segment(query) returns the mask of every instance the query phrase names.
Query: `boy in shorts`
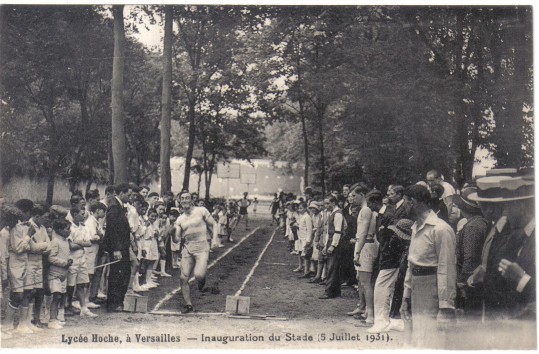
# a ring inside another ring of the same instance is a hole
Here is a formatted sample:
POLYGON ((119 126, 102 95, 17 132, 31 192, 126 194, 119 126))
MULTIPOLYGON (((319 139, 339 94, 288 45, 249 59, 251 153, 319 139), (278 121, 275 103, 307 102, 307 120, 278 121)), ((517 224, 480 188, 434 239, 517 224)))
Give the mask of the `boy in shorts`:
POLYGON ((97 315, 91 312, 88 308, 86 302, 86 292, 88 291, 89 277, 84 248, 92 245, 88 231, 84 224, 85 216, 84 211, 76 207, 72 207, 70 211, 73 219, 71 226, 71 232, 68 238, 70 253, 70 258, 73 259, 73 265, 69 268, 67 280, 67 304, 65 311, 65 316, 73 316, 76 312, 72 304, 72 298, 76 288, 76 295, 81 307, 80 314, 81 317, 97 317, 97 315))
MULTIPOLYGON (((9 254, 9 264, 6 262, 7 278, 9 282, 10 294, 8 303, 6 306, 6 317, 2 324, 2 332, 8 334, 23 333, 34 333, 29 329, 26 331, 21 332, 20 328, 15 331, 15 318, 22 316, 21 307, 24 295, 24 282, 26 274, 27 252, 29 249, 30 238, 25 232, 19 222, 23 217, 21 210, 13 206, 8 205, 4 205, 0 219, 2 230, 4 240, 7 236, 7 250, 9 254)), ((3 287, 4 289, 8 286, 3 280, 3 287)))
POLYGON ((70 235, 70 229, 71 225, 67 220, 58 219, 53 222, 53 234, 50 247, 50 252, 48 258, 50 266, 48 276, 49 285, 52 296, 52 300, 50 310, 50 318, 48 326, 49 329, 59 329, 63 328, 62 322, 58 321, 58 314, 59 306, 65 302, 65 297, 67 286, 67 278, 68 270, 74 261, 70 257, 70 250, 69 243, 67 239, 70 235))
POLYGON ((13 333, 26 334, 35 333, 28 325, 29 311, 29 304, 33 294, 33 285, 29 285, 30 277, 27 278, 28 272, 28 253, 30 250, 31 236, 28 234, 29 230, 29 224, 27 220, 31 217, 31 212, 34 206, 33 202, 27 199, 21 199, 14 205, 19 212, 10 216, 18 215, 18 220, 8 220, 9 234, 9 253, 8 276, 11 290, 10 299, 8 310, 20 311, 19 318, 19 324, 13 333))
POLYGON ((30 226, 28 234, 31 238, 30 247, 28 254, 28 265, 27 282, 28 286, 24 289, 33 289, 34 304, 33 311, 30 303, 29 308, 29 317, 26 325, 34 331, 41 331, 43 325, 40 321, 40 311, 44 300, 43 279, 43 255, 49 253, 50 249, 50 242, 46 227, 44 225, 45 220, 44 216, 49 210, 43 205, 36 204, 32 211, 32 217, 29 221, 30 226), (33 321, 29 320, 33 315, 33 321))
POLYGON ((85 222, 85 226, 88 231, 91 243, 91 246, 85 248, 85 253, 90 283, 91 284, 87 294, 86 302, 89 309, 101 307, 89 299, 95 300, 95 296, 97 295, 97 288, 98 286, 96 282, 95 271, 95 267, 99 265, 100 261, 98 255, 101 241, 104 235, 101 225, 101 221, 104 219, 106 212, 106 207, 103 203, 97 202, 90 204, 89 215, 85 222))
POLYGON ((251 205, 251 201, 247 198, 248 194, 249 193, 245 192, 243 194, 243 198, 236 202, 239 207, 239 216, 237 220, 236 225, 243 219, 245 220, 245 230, 248 230, 248 207, 251 205))

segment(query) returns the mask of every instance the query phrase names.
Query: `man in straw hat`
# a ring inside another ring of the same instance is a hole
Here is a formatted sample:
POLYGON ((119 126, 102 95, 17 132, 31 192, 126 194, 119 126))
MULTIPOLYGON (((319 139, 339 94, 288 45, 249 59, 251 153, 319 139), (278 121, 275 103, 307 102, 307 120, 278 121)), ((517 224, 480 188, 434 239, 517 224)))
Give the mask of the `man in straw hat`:
POLYGON ((412 319, 412 340, 414 345, 424 347, 435 347, 444 346, 442 332, 432 330, 438 327, 444 330, 454 317, 454 305, 456 292, 455 235, 451 227, 437 216, 428 206, 430 194, 426 187, 418 185, 411 185, 404 192, 405 197, 411 205, 411 216, 415 222, 412 227, 412 235, 408 258, 409 265, 406 276, 401 312, 403 319, 408 320, 412 319), (413 311, 413 318, 410 312, 410 304, 413 311))
POLYGON ((483 210, 485 203, 490 204, 497 203, 503 207, 503 216, 500 220, 505 221, 504 227, 497 228, 494 233, 489 233, 483 247, 481 268, 484 272, 483 292, 485 314, 490 317, 531 315, 535 318, 535 229, 534 206, 534 182, 533 175, 521 176, 502 176, 483 177, 477 181, 478 192, 470 195, 469 199, 478 202, 483 210))

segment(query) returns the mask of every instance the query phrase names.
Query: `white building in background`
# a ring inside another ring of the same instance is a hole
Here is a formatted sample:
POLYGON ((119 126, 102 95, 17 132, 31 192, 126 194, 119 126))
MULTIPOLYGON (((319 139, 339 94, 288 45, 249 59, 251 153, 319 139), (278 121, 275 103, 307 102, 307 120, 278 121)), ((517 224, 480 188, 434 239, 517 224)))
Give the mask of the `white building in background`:
MULTIPOLYGON (((233 178, 227 178, 214 172, 212 179, 210 194, 213 197, 239 197, 245 192, 249 192, 250 196, 269 197, 280 190, 296 194, 300 194, 303 189, 304 165, 296 163, 289 166, 287 162, 283 161, 273 161, 265 159, 254 159, 249 162, 245 160, 232 159, 228 165, 230 169, 239 172, 233 174, 233 178)), ((171 162, 172 184, 172 192, 177 193, 181 191, 183 182, 185 158, 181 157, 172 157, 171 162)), ((190 180, 190 192, 197 191, 199 179, 197 173, 191 173, 190 180)), ((202 175, 200 186, 200 195, 205 195, 204 175, 202 175)), ((152 184, 152 190, 159 190, 159 181, 153 186, 152 184)))
POLYGON ((496 161, 487 150, 482 148, 477 148, 475 155, 475 161, 473 169, 472 176, 477 177, 484 176, 486 175, 486 171, 491 169, 496 166, 496 161))

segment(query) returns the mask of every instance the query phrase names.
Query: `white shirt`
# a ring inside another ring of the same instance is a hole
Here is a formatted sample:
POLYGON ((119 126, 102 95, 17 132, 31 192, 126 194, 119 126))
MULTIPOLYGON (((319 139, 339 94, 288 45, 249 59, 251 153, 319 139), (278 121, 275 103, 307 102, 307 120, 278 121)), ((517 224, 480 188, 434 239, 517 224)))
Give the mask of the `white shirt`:
POLYGON ((444 181, 441 181, 441 185, 443 186, 444 190, 444 192, 442 196, 442 199, 456 194, 456 192, 453 186, 450 184, 444 181))
POLYGON ((410 245, 408 258, 409 266, 406 275, 404 287, 404 297, 410 297, 411 291, 412 266, 431 267, 437 267, 437 280, 439 308, 447 308, 454 309, 454 304, 456 296, 456 237, 454 232, 450 226, 445 222, 437 217, 438 216, 432 210, 420 226, 415 222, 412 226, 412 236, 410 245))

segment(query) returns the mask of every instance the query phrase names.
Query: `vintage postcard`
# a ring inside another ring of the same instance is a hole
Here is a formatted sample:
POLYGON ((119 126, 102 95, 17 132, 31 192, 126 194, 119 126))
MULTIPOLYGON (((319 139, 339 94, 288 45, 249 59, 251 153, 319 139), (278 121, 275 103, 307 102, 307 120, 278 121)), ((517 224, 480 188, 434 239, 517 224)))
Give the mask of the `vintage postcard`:
POLYGON ((533 8, 529 5, 260 5, 157 4, 113 5, 0 5, 0 186, 1 348, 122 349, 352 349, 537 350, 535 230, 533 8))

